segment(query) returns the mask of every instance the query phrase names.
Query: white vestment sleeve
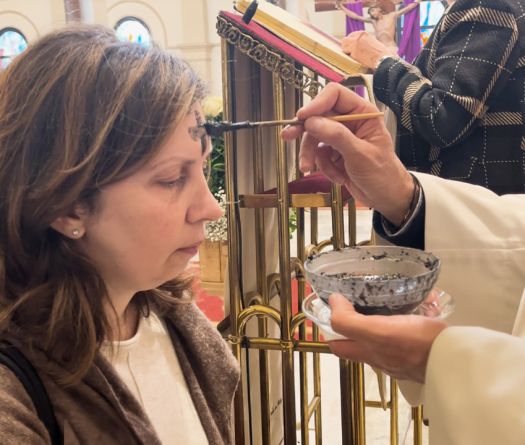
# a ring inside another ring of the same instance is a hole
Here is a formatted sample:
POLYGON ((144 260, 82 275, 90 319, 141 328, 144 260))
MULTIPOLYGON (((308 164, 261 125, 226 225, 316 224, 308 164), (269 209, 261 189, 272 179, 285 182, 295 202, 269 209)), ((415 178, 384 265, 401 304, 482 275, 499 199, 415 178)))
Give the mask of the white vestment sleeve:
POLYGON ((430 420, 429 437, 431 445, 493 445, 497 444, 514 445, 523 444, 525 440, 525 339, 481 328, 469 327, 450 327, 443 331, 436 340, 432 348, 428 363, 425 388, 425 414, 430 420))
POLYGON ((447 180, 434 176, 416 173, 425 195, 425 250, 432 252, 442 260, 442 268, 437 285, 455 298, 456 309, 448 321, 453 325, 479 326, 508 333, 512 331, 522 292, 525 287, 525 195, 513 195, 499 196, 489 190, 479 186, 447 180))
MULTIPOLYGON (((525 195, 513 195, 499 196, 484 188, 415 172, 425 195, 425 249, 434 253, 442 260, 442 269, 437 285, 455 297, 456 311, 449 320, 450 324, 477 326, 507 333, 511 333, 514 323, 514 335, 525 335, 525 304, 519 305, 522 292, 525 287, 525 195)), ((428 368, 427 387, 400 381, 402 392, 411 404, 425 403, 425 413, 430 419, 431 444, 496 444, 519 443, 500 440, 484 442, 469 439, 472 427, 471 422, 478 426, 483 421, 488 429, 496 425, 509 425, 496 417, 489 423, 493 406, 505 398, 505 387, 512 388, 509 403, 499 406, 500 414, 515 419, 514 431, 520 431, 515 440, 524 443, 523 425, 525 409, 525 340, 478 328, 449 328, 439 336, 432 350, 428 368), (505 415, 504 406, 509 410, 515 396, 520 402, 511 413, 505 415), (489 411, 478 421, 475 417, 478 408, 489 411), (436 434, 449 434, 439 443, 436 434), (465 434, 459 435, 460 425, 464 425, 465 434), (462 440, 453 438, 456 433, 462 440)))

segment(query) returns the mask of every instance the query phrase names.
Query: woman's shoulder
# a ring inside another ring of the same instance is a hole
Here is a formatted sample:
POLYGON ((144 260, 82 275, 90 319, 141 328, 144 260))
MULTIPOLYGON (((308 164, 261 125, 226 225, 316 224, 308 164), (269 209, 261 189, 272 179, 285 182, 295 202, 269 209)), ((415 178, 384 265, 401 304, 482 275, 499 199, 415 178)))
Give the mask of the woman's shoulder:
POLYGON ((187 344, 202 357, 221 357, 225 365, 230 367, 235 370, 238 365, 234 357, 228 344, 216 328, 201 311, 193 301, 189 303, 181 303, 175 306, 173 310, 165 316, 165 320, 168 327, 168 331, 172 339, 176 337, 183 341, 183 343, 187 344))
POLYGON ((170 310, 160 315, 167 323, 171 323, 177 327, 179 331, 185 335, 193 336, 194 334, 206 332, 208 333, 217 331, 212 324, 200 310, 194 301, 188 299, 174 304, 170 310))
POLYGON ((32 404, 31 400, 24 387, 13 371, 4 364, 0 364, 0 411, 4 411, 5 404, 13 400, 26 405, 31 406, 32 404))
POLYGON ((44 426, 38 417, 31 398, 18 378, 7 366, 0 364, 0 443, 34 443, 45 444, 49 443, 49 436, 44 426))

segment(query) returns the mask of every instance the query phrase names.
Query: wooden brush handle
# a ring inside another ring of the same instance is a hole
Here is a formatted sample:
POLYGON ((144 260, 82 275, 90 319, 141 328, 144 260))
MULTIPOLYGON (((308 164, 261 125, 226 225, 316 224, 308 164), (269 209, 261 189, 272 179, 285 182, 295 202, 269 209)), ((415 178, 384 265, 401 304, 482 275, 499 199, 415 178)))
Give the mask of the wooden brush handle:
POLYGON ((385 114, 382 112, 372 112, 370 113, 354 114, 346 115, 326 116, 327 119, 333 120, 339 122, 345 122, 359 120, 364 120, 383 116, 385 114))
MULTIPOLYGON (((328 119, 340 122, 344 122, 370 119, 383 116, 385 114, 382 112, 372 112, 370 113, 354 114, 344 115, 324 116, 328 119)), ((256 122, 252 122, 251 125, 253 127, 261 127, 283 125, 301 125, 305 122, 303 120, 293 119, 289 119, 285 120, 264 121, 256 122)))

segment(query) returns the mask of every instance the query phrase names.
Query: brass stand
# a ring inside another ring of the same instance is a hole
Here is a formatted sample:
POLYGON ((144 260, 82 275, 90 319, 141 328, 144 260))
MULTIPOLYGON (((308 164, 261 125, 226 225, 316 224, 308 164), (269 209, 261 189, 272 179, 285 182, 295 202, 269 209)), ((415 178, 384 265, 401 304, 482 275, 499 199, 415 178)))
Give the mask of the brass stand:
MULTIPOLYGON (((293 160, 299 143, 289 144, 281 140, 278 127, 253 129, 240 145, 237 133, 225 133, 225 162, 229 260, 228 265, 229 307, 228 327, 223 329, 235 356, 244 368, 243 352, 257 353, 259 378, 260 437, 254 437, 252 419, 245 419, 245 407, 250 405, 249 389, 246 382, 240 386, 234 400, 236 444, 271 444, 272 411, 269 392, 271 370, 268 354, 279 350, 281 383, 284 444, 297 444, 299 428, 301 444, 308 445, 313 434, 315 444, 322 444, 320 354, 329 352, 327 345, 320 341, 318 328, 313 325, 309 339, 305 315, 299 310, 307 292, 302 265, 307 257, 328 247, 338 248, 356 243, 356 210, 354 201, 343 202, 340 186, 332 185, 330 193, 301 194, 289 193, 290 170, 298 177, 302 176, 293 160), (318 240, 317 211, 319 207, 330 207, 332 219, 332 237, 327 240, 318 240), (291 208, 295 209, 297 217, 297 258, 290 258, 289 216, 291 208), (251 169, 238 172, 238 157, 242 150, 249 150, 252 157, 251 169), (277 270, 269 269, 268 242, 278 246, 278 258, 274 258, 277 270), (256 275, 255 290, 245 291, 245 279, 248 267, 256 275), (240 234, 253 230, 255 234, 249 257, 245 253, 247 240, 240 234), (296 413, 296 388, 295 369, 296 359, 299 365, 299 408, 296 413), (267 240, 269 214, 274 215, 275 238, 267 240), (292 306, 292 280, 297 280, 298 310, 292 306), (310 244, 306 245, 305 221, 307 208, 310 215, 310 244), (345 242, 343 211, 348 204, 348 234, 345 242), (250 179, 250 186, 239 192, 239 176, 250 179), (248 212, 253 215, 252 226, 242 227, 242 220, 248 212), (256 326, 257 335, 247 335, 246 328, 249 323, 256 326), (274 158, 269 166, 265 159, 270 152, 274 158), (268 170, 272 175, 273 185, 266 182, 268 170), (270 305, 275 293, 278 299, 277 307, 270 305), (274 185, 275 193, 265 193, 265 189, 274 185), (268 334, 278 326, 278 337, 268 334), (313 382, 311 392, 307 381, 310 374, 313 382)), ((313 97, 326 82, 293 60, 285 60, 286 64, 270 62, 264 55, 266 50, 259 49, 252 35, 244 35, 219 15, 218 30, 221 40, 224 119, 229 121, 291 118, 306 94, 313 97), (271 81, 272 117, 262 115, 261 103, 268 99, 258 84, 264 76, 271 81), (241 115, 235 104, 242 93, 251 100, 248 115, 241 115), (236 78, 236 68, 241 60, 247 68, 242 79, 236 78), (239 91, 241 83, 246 90, 239 91), (292 105, 287 101, 293 96, 292 105)), ((340 360, 342 444, 366 445, 365 407, 379 408, 385 404, 365 400, 363 365, 340 360)), ((392 380, 390 398, 386 406, 391 409, 391 444, 398 444, 397 385, 392 380)), ((275 51, 270 55, 274 60, 286 57, 275 51)), ((363 85, 358 76, 352 83, 363 85)))

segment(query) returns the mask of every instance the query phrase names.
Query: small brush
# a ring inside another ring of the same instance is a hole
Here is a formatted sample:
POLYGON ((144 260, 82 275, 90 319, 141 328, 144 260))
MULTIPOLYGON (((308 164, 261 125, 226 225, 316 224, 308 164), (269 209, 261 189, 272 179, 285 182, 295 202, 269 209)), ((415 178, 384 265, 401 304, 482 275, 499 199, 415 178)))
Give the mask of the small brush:
MULTIPOLYGON (((228 131, 235 131, 241 129, 264 127, 287 125, 303 125, 304 121, 296 119, 289 119, 287 120, 277 120, 253 122, 250 121, 232 122, 225 121, 219 122, 208 121, 201 125, 209 136, 217 137, 228 131)), ((371 112, 373 113, 368 113, 345 115, 325 116, 326 118, 334 121, 343 122, 370 119, 383 116, 384 112, 371 112)))

